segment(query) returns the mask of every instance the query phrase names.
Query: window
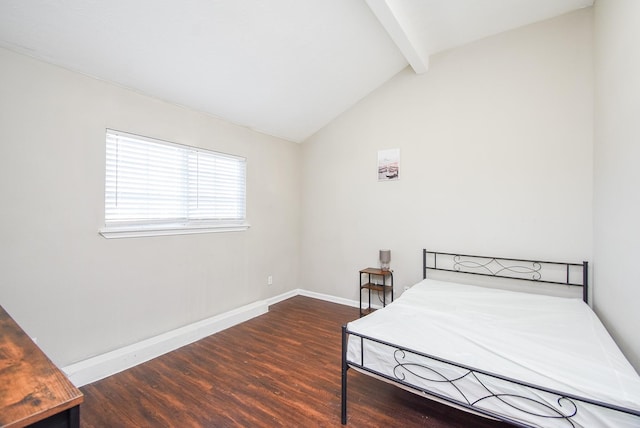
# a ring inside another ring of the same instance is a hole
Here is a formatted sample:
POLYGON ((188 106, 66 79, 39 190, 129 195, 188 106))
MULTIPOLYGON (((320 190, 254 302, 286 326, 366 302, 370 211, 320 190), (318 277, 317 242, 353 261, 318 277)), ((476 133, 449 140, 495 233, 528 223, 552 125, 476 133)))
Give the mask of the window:
POLYGON ((105 227, 99 232, 107 238, 239 230, 247 229, 245 212, 246 178, 246 159, 240 157, 167 142, 107 129, 106 137, 105 227))

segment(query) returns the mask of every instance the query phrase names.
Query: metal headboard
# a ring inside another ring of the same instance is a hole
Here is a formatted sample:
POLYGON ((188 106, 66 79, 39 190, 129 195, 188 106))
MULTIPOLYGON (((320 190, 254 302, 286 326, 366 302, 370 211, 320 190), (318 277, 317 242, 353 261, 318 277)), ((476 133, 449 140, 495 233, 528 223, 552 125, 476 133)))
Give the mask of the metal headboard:
POLYGON ((576 263, 555 262, 535 260, 528 260, 487 256, 470 255, 430 251, 423 249, 423 278, 427 278, 427 270, 434 270, 513 279, 543 283, 557 284, 583 287, 583 300, 588 303, 588 262, 576 263))

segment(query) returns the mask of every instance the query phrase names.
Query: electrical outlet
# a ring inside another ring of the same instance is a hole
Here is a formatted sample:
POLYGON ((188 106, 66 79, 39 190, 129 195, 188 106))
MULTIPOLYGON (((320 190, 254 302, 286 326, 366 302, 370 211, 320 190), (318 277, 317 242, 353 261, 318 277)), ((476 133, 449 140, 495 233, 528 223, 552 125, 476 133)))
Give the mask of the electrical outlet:
POLYGON ((267 279, 267 285, 272 285, 273 283, 273 278, 270 274, 267 279))

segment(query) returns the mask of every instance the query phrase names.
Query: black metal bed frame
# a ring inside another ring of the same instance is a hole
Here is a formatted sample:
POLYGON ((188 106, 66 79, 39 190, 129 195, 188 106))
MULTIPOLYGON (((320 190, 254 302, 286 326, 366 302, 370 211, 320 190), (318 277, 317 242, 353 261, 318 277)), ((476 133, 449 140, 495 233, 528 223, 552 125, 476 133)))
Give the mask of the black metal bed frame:
MULTIPOLYGON (((421 395, 426 395, 464 409, 520 427, 532 426, 514 418, 482 407, 484 403, 491 401, 512 411, 520 412, 529 419, 535 418, 542 423, 551 419, 565 421, 567 427, 576 427, 575 417, 579 411, 592 407, 608 411, 630 415, 636 419, 640 427, 640 411, 578 396, 535 385, 444 359, 350 331, 345 324, 342 328, 342 380, 341 421, 343 425, 347 423, 347 370, 352 367, 389 381, 421 395), (393 377, 365 366, 365 345, 367 341, 383 345, 393 352, 395 362, 393 377), (413 377, 426 381, 447 385, 452 395, 445 395, 413 384, 408 380, 413 377), (360 363, 347 360, 348 339, 350 335, 360 339, 360 363), (520 386, 524 392, 514 394, 496 391, 495 384, 520 386), (482 389, 483 395, 479 397, 464 391, 470 386, 482 389)), ((423 250, 423 275, 426 279, 426 270, 438 270, 565 285, 583 287, 583 299, 587 302, 588 262, 578 263, 564 263, 445 253, 423 250), (545 278, 545 266, 549 266, 555 270, 566 270, 566 275, 562 281, 545 278), (438 267, 438 256, 450 258, 449 266, 438 267), (580 271, 579 280, 575 280, 576 270, 580 271), (432 265, 428 265, 428 255, 433 259, 432 265)))

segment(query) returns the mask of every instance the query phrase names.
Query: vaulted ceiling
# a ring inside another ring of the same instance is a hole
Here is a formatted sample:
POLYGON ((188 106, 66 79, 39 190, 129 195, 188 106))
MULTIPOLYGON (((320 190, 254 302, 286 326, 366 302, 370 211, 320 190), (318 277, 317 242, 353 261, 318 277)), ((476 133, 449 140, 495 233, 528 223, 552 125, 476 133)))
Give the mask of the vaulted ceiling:
POLYGON ((498 33, 592 5, 592 0, 109 0, 0 0, 0 46, 171 102, 206 112, 231 122, 296 142, 303 141, 408 65, 417 73, 428 72, 430 55, 498 33))

